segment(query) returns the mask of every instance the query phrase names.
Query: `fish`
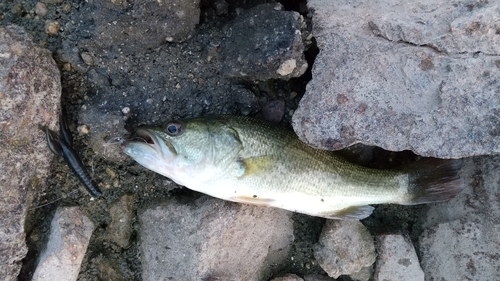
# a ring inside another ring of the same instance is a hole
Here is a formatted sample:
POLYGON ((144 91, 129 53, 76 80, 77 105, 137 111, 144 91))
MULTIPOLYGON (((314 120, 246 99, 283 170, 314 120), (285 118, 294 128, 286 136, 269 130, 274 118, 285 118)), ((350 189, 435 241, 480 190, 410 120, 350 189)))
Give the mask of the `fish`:
POLYGON ((44 131, 48 146, 51 151, 58 156, 62 156, 66 163, 83 184, 87 190, 92 196, 97 198, 101 196, 102 193, 90 176, 80 158, 72 146, 73 139, 65 118, 61 113, 59 116, 59 135, 55 132, 51 130, 46 126, 39 127, 44 131))
POLYGON ((220 199, 249 204, 274 207, 329 219, 361 220, 369 216, 374 209, 373 204, 390 204, 411 205, 445 201, 452 198, 463 190, 466 185, 460 175, 462 161, 431 158, 421 160, 396 169, 377 169, 365 167, 349 162, 334 152, 314 148, 302 142, 292 130, 254 118, 242 116, 221 115, 168 121, 162 126, 138 128, 136 134, 143 141, 124 141, 121 146, 123 152, 144 167, 171 179, 178 184, 188 188, 220 199))

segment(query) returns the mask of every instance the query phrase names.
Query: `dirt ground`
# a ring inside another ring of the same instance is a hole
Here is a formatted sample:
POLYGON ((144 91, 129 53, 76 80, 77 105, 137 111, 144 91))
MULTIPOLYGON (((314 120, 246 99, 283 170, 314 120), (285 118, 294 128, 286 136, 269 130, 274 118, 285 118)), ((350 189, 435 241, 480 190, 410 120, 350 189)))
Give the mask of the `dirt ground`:
MULTIPOLYGON (((173 118, 193 117, 215 114, 241 114, 270 119, 279 117, 281 125, 290 127, 290 120, 311 77, 310 70, 318 51, 314 44, 307 46, 305 53, 310 69, 301 77, 285 81, 279 80, 255 81, 221 76, 216 60, 208 60, 212 46, 221 41, 225 25, 236 17, 239 9, 246 9, 267 1, 249 0, 228 1, 228 12, 218 16, 214 7, 216 1, 201 0, 201 17, 192 37, 184 42, 163 44, 154 48, 142 48, 131 43, 127 46, 109 46, 105 48, 93 41, 93 32, 96 27, 95 11, 99 1, 64 1, 58 4, 47 4, 47 14, 42 18, 34 13, 37 1, 6 1, 0 3, 0 25, 16 24, 22 26, 34 37, 34 41, 53 52, 54 58, 60 67, 63 90, 61 104, 75 138, 74 147, 91 170, 94 179, 105 195, 98 199, 93 199, 61 160, 54 169, 51 190, 35 203, 27 221, 29 251, 19 280, 30 280, 39 253, 49 231, 51 218, 57 206, 79 206, 97 226, 90 243, 78 280, 99 280, 104 275, 111 278, 116 274, 128 280, 141 280, 141 268, 136 233, 139 226, 134 216, 131 243, 128 248, 122 248, 108 241, 105 231, 111 220, 109 207, 125 194, 133 195, 132 212, 154 205, 171 196, 184 196, 195 199, 199 194, 178 186, 169 180, 143 168, 126 157, 115 159, 91 148, 96 146, 88 135, 84 133, 85 126, 92 128, 92 122, 116 118, 123 120, 124 128, 131 132, 139 125, 161 123, 173 118), (51 35, 46 32, 47 25, 56 21, 61 25, 59 31, 51 35), (284 103, 284 110, 273 111, 273 105, 284 103)), ((291 254, 294 258, 276 276, 288 273, 294 273, 302 276, 309 273, 325 274, 314 259, 311 247, 318 239, 324 219, 294 214, 296 242, 291 254)), ((409 233, 414 240, 419 234, 418 216, 424 207, 384 206, 378 206, 374 214, 363 222, 373 234, 390 231, 409 233)), ((407 162, 415 157, 410 153, 392 153, 377 149, 358 147, 344 153, 367 165, 382 167, 407 162)), ((305 1, 282 1, 285 10, 295 10, 305 17, 310 31, 311 25, 305 1)), ((123 137, 118 129, 115 136, 123 137)))

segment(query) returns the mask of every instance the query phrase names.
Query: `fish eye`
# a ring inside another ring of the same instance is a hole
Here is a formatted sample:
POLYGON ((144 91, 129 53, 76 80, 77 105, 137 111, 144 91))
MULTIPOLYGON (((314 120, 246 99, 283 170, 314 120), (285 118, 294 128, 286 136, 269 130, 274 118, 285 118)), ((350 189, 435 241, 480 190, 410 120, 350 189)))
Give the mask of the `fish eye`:
POLYGON ((171 121, 167 123, 165 127, 167 134, 169 134, 171 136, 178 136, 183 133, 183 128, 182 124, 178 121, 171 121))

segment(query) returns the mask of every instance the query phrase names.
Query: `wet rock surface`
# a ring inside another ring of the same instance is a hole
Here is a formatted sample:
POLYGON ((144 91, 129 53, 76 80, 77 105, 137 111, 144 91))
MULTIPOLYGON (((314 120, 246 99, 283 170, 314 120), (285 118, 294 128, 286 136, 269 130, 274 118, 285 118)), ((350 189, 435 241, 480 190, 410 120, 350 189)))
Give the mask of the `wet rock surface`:
POLYGON ((356 143, 378 146, 391 151, 411 150, 420 155, 445 158, 455 158, 486 154, 496 154, 500 153, 499 120, 500 99, 497 94, 500 89, 498 59, 500 38, 496 35, 499 6, 498 2, 459 2, 441 1, 424 4, 417 2, 386 1, 382 2, 362 1, 355 2, 341 1, 333 5, 328 1, 308 1, 308 6, 313 12, 314 32, 320 51, 313 68, 313 77, 294 117, 294 129, 302 140, 314 146, 334 150, 341 149, 356 143))
POLYGON ((331 277, 336 278, 342 275, 348 275, 356 273, 364 268, 369 267, 375 262, 376 254, 372 236, 360 221, 350 221, 328 220, 325 224, 318 242, 314 247, 315 257, 320 265, 331 277))
POLYGON ((48 187, 47 177, 50 171, 50 166, 54 158, 47 148, 43 132, 37 128, 39 124, 47 125, 54 129, 57 120, 61 90, 61 85, 59 79, 59 71, 49 51, 38 47, 24 29, 18 26, 0 26, 0 178, 1 182, 0 211, 0 274, 3 280, 15 280, 21 267, 21 261, 27 253, 25 242, 25 232, 26 216, 31 202, 39 199, 34 189, 41 193, 46 192, 48 187))
POLYGON ((288 255, 294 239, 293 230, 293 224, 290 218, 291 213, 286 211, 272 208, 262 208, 241 204, 237 204, 203 196, 194 203, 184 204, 174 200, 168 201, 165 205, 140 211, 139 218, 141 229, 139 233, 143 269, 142 280, 201 280, 205 279, 224 280, 265 280, 280 268, 273 268, 282 263, 288 255))
POLYGON ((45 251, 42 252, 32 280, 76 280, 80 271, 81 263, 86 252, 89 241, 95 227, 88 217, 77 207, 69 207, 65 208, 59 208, 56 212, 52 220, 50 235, 45 251))

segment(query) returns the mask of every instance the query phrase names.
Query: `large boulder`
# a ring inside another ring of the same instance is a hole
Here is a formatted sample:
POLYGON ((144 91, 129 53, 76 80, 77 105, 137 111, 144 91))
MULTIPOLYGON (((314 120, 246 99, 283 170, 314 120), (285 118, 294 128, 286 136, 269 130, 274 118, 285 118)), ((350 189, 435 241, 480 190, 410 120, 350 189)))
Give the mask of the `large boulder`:
POLYGON ((30 201, 37 199, 38 194, 42 194, 48 187, 46 180, 50 171, 50 166, 54 158, 47 146, 46 139, 43 132, 37 128, 40 123, 54 128, 58 119, 59 106, 59 100, 61 92, 60 75, 57 66, 48 50, 40 48, 32 42, 32 37, 25 32, 21 27, 15 26, 0 27, 0 179, 2 196, 0 196, 0 275, 3 280, 17 280, 17 276, 21 267, 21 261, 27 253, 24 228, 30 201))
POLYGON ((272 273, 273 265, 281 264, 287 257, 294 239, 291 212, 279 209, 239 204, 204 196, 195 202, 186 204, 174 198, 165 204, 140 211, 139 220, 141 227, 139 231, 143 280, 267 280, 272 273))
POLYGON ((496 154, 500 152, 500 90, 499 69, 500 39, 498 35, 500 16, 500 2, 478 2, 436 1, 429 2, 388 0, 382 1, 336 1, 334 5, 330 1, 314 0, 307 3, 313 14, 313 29, 320 51, 313 68, 313 78, 307 87, 306 93, 293 117, 294 129, 302 140, 316 147, 336 150, 358 143, 378 146, 391 151, 411 150, 420 155, 445 158, 455 158, 485 154, 496 154))

